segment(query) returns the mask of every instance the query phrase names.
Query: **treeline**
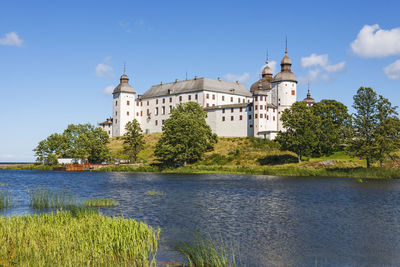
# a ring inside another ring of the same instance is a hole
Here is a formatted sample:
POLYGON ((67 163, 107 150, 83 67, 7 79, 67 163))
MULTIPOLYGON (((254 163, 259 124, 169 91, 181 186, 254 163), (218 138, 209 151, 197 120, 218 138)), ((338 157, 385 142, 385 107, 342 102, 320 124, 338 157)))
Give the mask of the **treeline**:
POLYGON ((354 102, 353 107, 356 113, 349 115, 346 105, 334 100, 324 100, 311 106, 307 106, 304 102, 296 102, 291 108, 284 111, 281 118, 286 131, 279 133, 276 140, 281 146, 281 149, 295 152, 298 156, 299 163, 304 156, 320 156, 329 155, 337 151, 342 149, 351 156, 359 157, 366 160, 368 169, 373 162, 379 161, 381 166, 384 160, 389 157, 394 158, 396 150, 400 149, 400 121, 397 116, 396 107, 391 104, 389 100, 378 94, 371 88, 360 87, 353 98, 354 102))

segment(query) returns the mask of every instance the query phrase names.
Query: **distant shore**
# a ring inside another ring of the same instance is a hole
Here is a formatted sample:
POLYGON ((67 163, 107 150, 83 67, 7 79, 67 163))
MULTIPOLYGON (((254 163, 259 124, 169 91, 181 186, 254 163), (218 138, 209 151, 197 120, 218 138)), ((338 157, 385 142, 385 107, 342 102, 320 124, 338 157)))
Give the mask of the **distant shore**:
MULTIPOLYGON (((339 167, 335 166, 327 167, 319 166, 315 167, 311 167, 307 165, 289 164, 275 166, 260 166, 256 167, 252 166, 220 166, 192 165, 173 168, 162 168, 145 165, 140 166, 120 165, 111 165, 89 171, 120 172, 130 172, 134 173, 147 172, 171 174, 237 174, 260 175, 267 175, 293 177, 320 177, 343 178, 370 179, 400 179, 400 170, 396 168, 387 168, 373 167, 369 169, 362 167, 339 167)), ((0 169, 44 170, 55 170, 57 166, 38 165, 30 164, 1 164, 0 169)))

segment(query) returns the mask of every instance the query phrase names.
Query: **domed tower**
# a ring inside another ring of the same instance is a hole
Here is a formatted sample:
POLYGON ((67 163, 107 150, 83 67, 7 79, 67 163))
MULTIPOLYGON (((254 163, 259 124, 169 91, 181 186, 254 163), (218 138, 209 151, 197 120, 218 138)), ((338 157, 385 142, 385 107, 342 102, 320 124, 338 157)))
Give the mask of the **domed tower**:
POLYGON ((273 74, 271 69, 268 64, 268 58, 266 61, 266 65, 263 69, 261 74, 262 78, 251 85, 250 90, 253 94, 256 91, 262 91, 269 90, 272 88, 272 84, 271 83, 273 78, 273 74))
POLYGON ((113 131, 112 137, 121 136, 125 133, 125 126, 127 122, 132 121, 135 117, 135 93, 134 89, 129 83, 129 79, 126 73, 125 66, 124 68, 124 72, 120 79, 120 84, 114 89, 113 94, 113 122, 112 133, 113 131))
POLYGON ((288 56, 287 47, 285 50, 285 54, 281 61, 281 72, 275 75, 272 82, 273 83, 272 98, 272 103, 277 106, 278 111, 277 118, 277 131, 283 130, 282 123, 279 117, 286 108, 290 108, 292 104, 296 102, 297 88, 297 81, 296 76, 292 73, 291 68, 292 63, 290 58, 288 56))
POLYGON ((307 106, 312 106, 315 102, 316 101, 312 98, 311 97, 310 90, 308 89, 307 97, 305 98, 304 98, 303 102, 305 102, 307 106))

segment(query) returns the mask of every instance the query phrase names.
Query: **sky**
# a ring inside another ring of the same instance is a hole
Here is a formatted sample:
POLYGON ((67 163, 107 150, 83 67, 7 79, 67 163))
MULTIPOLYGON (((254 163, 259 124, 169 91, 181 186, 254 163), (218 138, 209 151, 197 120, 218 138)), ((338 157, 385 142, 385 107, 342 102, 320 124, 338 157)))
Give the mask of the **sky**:
POLYGON ((370 87, 400 107, 400 1, 385 0, 381 2, 351 1, 217 1, 116 1, 39 1, 0 0, 0 162, 21 162, 34 161, 33 149, 40 140, 55 132, 62 132, 70 123, 86 123, 97 124, 112 115, 111 91, 118 83, 125 64, 130 83, 138 94, 142 94, 153 85, 180 80, 197 76, 241 82, 249 88, 251 84, 258 80, 267 55, 275 73, 279 72, 279 64, 284 54, 287 36, 288 54, 292 61, 292 70, 298 78, 298 101, 306 97, 308 84, 313 98, 318 101, 322 99, 334 99, 345 104, 352 113, 353 96, 361 85, 370 87))

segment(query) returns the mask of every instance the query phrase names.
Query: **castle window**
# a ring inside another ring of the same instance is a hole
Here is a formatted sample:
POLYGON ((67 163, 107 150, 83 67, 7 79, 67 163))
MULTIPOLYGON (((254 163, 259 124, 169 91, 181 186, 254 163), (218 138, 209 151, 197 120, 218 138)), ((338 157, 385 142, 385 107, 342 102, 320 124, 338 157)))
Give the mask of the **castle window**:
POLYGON ((118 112, 117 114, 117 111, 115 113, 117 117, 118 112))
POLYGON ((172 106, 169 106, 169 115, 172 111, 172 106))
POLYGON ((156 99, 156 104, 158 104, 158 99, 156 99))
POLYGON ((188 98, 189 102, 191 99, 191 95, 189 95, 188 98))
POLYGON ((136 102, 136 106, 139 106, 139 102, 137 100, 136 102))
POLYGON ((255 114, 255 119, 259 118, 258 117, 258 114, 255 114))
POLYGON ((161 99, 163 100, 162 102, 164 105, 165 101, 165 98, 161 99))
POLYGON ((209 107, 209 103, 208 104, 207 102, 206 107, 209 107))
POLYGON ((239 116, 240 120, 244 119, 243 118, 242 115, 239 116))
POLYGON ((162 115, 165 115, 165 106, 163 106, 162 109, 162 115))
POLYGON ((238 97, 238 103, 242 102, 241 101, 240 97, 239 99, 238 97))
POLYGON ((212 98, 214 101, 215 99, 215 95, 213 93, 212 98))
POLYGON ((281 112, 278 112, 279 115, 281 112))
POLYGON ((223 115, 222 120, 223 121, 225 121, 225 117, 223 115))
POLYGON ((155 115, 158 115, 158 107, 156 107, 155 111, 155 115))
POLYGON ((150 115, 150 112, 148 108, 147 111, 147 115, 150 115))
POLYGON ((260 110, 264 109, 263 108, 263 105, 260 105, 260 110))
POLYGON ((269 111, 268 105, 266 108, 267 112, 269 111))
POLYGON ((130 105, 130 101, 127 101, 127 105, 129 106, 130 105))
POLYGON ((162 125, 164 125, 165 120, 162 120, 162 125))
POLYGON ((256 101, 258 101, 258 97, 256 95, 255 100, 256 101))
POLYGON ((170 97, 169 100, 170 104, 172 101, 172 97, 170 97))
POLYGON ((138 117, 139 116, 139 112, 137 112, 136 116, 138 117))
POLYGON ((231 113, 235 112, 234 111, 234 108, 231 108, 231 113))
POLYGON ((231 102, 233 102, 233 97, 231 97, 231 102))
POLYGON ((117 123, 117 118, 115 121, 116 125, 117 123))
POLYGON ((267 120, 269 120, 269 116, 267 114, 266 116, 267 120))
POLYGON ((255 110, 258 110, 258 105, 255 105, 255 110))
POLYGON ((234 119, 234 116, 231 116, 231 121, 235 120, 234 119))
POLYGON ((156 119, 155 121, 155 125, 157 126, 158 125, 158 121, 156 119))
POLYGON ((143 102, 140 102, 140 106, 143 106, 143 102))
POLYGON ((117 100, 115 103, 116 107, 118 103, 118 102, 117 100))
POLYGON ((240 112, 242 112, 242 107, 240 107, 240 112))
POLYGON ((275 121, 275 116, 273 116, 273 121, 275 121))
POLYGON ((181 103, 182 99, 182 96, 179 96, 179 100, 181 103))
POLYGON ((260 118, 263 118, 263 114, 260 114, 260 118))
POLYGON ((127 116, 129 116, 129 111, 127 111, 127 116))
POLYGON ((140 112, 140 116, 143 116, 143 112, 141 110, 140 112))
POLYGON ((110 134, 110 131, 108 131, 108 134, 110 134))
POLYGON ((222 112, 223 113, 225 113, 225 109, 223 107, 222 112))
POLYGON ((261 95, 260 97, 260 101, 263 101, 263 97, 261 95))
POLYGON ((147 106, 149 106, 149 101, 147 101, 147 106))
POLYGON ((225 101, 224 96, 222 96, 222 101, 225 101))
POLYGON ((250 128, 253 128, 253 125, 250 125, 250 128))
POLYGON ((207 92, 206 97, 206 99, 209 99, 209 94, 207 92))
POLYGON ((252 107, 250 105, 248 108, 248 111, 251 111, 252 109, 252 107))
POLYGON ((267 107, 267 105, 264 106, 265 110, 269 109, 267 107))
POLYGON ((251 120, 251 115, 248 115, 248 119, 251 120))
POLYGON ((215 107, 215 104, 212 104, 212 107, 215 107))
POLYGON ((291 93, 293 95, 295 95, 295 90, 292 90, 291 93))
POLYGON ((195 100, 199 99, 198 98, 198 95, 196 93, 195 95, 195 100))

